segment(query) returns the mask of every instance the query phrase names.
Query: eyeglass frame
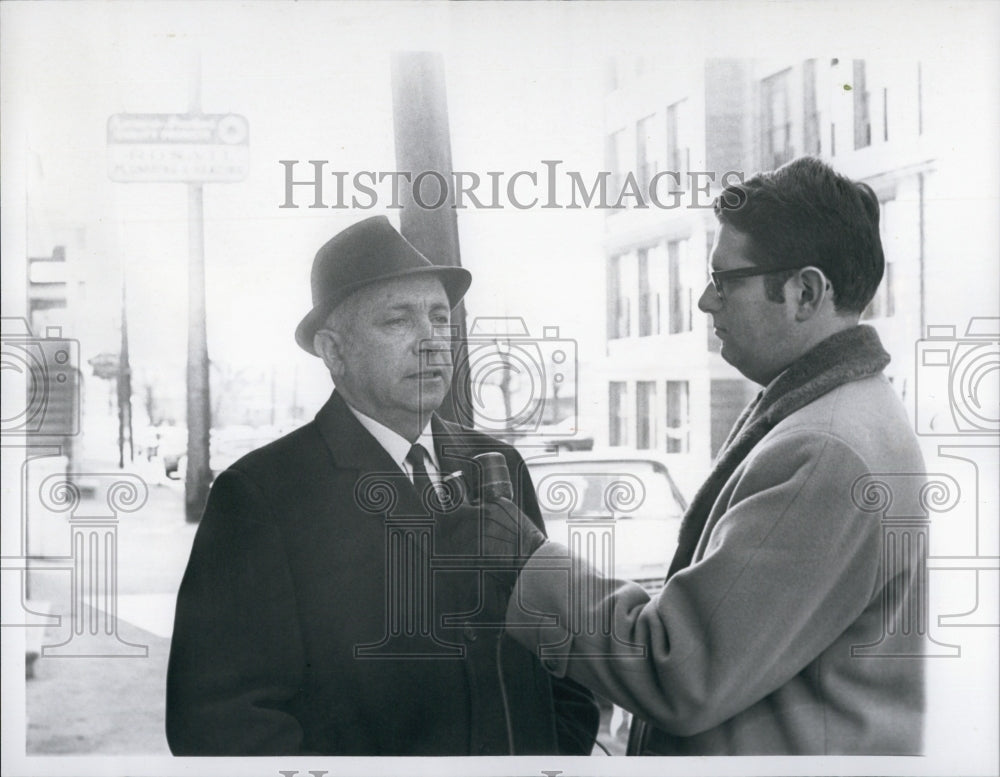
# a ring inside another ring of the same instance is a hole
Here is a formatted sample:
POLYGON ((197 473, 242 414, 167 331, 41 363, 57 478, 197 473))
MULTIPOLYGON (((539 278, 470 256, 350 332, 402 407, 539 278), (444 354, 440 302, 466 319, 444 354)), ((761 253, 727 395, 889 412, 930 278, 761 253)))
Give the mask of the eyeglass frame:
POLYGON ((718 271, 710 271, 710 279, 716 294, 720 300, 725 300, 725 295, 723 284, 725 280, 760 276, 775 273, 789 271, 795 271, 810 268, 821 270, 813 265, 797 265, 793 266, 784 266, 765 268, 757 266, 718 271))

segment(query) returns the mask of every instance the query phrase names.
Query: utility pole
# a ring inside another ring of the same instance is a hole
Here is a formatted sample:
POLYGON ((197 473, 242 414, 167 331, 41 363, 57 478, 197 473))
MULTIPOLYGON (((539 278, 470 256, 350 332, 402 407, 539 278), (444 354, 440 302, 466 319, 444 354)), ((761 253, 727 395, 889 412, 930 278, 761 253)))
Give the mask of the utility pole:
POLYGON ((242 182, 249 173, 249 125, 245 117, 235 113, 207 114, 201 112, 201 87, 200 54, 195 48, 190 69, 188 110, 187 114, 114 114, 108 118, 108 174, 111 180, 122 183, 153 182, 185 183, 188 194, 189 250, 188 283, 188 328, 186 386, 188 439, 185 484, 185 520, 198 523, 207 500, 211 479, 209 456, 211 412, 206 320, 203 193, 204 183, 242 182))
MULTIPOLYGON (((450 183, 453 179, 449 123, 443 61, 440 54, 432 52, 401 52, 393 55, 391 64, 395 145, 397 170, 411 173, 411 181, 423 171, 435 171, 450 183)), ((450 186, 447 200, 437 209, 422 208, 415 200, 410 186, 402 186, 398 200, 402 206, 401 217, 401 231, 403 236, 435 264, 447 266, 461 266, 456 210, 452 207, 455 194, 450 186)), ((466 407, 470 406, 467 370, 455 370, 455 376, 465 376, 464 385, 453 385, 439 412, 446 418, 456 421, 453 394, 460 396, 466 407)), ((454 359, 461 358, 466 332, 465 308, 463 302, 452 313, 452 324, 458 334, 451 347, 454 359)), ((436 201, 440 194, 429 188, 421 193, 423 201, 436 201)))
POLYGON ((122 282, 121 321, 121 338, 116 385, 119 427, 118 441, 119 455, 118 465, 120 469, 124 469, 125 461, 125 446, 127 441, 129 452, 129 462, 134 461, 134 451, 131 396, 132 390, 127 318, 126 276, 123 269, 122 282))
MULTIPOLYGON (((204 253, 203 182, 187 182, 189 237, 187 386, 187 465, 185 479, 185 518, 188 523, 199 522, 208 497, 211 477, 209 462, 211 416, 210 403, 209 362, 207 348, 204 253)), ((201 87, 200 56, 196 52, 189 87, 189 114, 196 115, 201 112, 200 91, 201 87)))

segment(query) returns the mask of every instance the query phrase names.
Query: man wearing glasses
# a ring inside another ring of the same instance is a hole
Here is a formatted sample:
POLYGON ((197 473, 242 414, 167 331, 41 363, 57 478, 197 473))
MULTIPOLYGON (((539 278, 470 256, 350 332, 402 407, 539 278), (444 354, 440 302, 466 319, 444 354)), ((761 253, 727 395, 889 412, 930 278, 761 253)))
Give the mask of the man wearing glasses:
POLYGON ((867 185, 850 181, 816 159, 804 158, 726 189, 714 205, 720 228, 712 255, 712 278, 699 301, 721 340, 723 358, 764 389, 741 415, 683 520, 665 587, 651 598, 633 582, 602 580, 586 565, 569 586, 565 578, 567 548, 547 541, 512 506, 488 512, 488 541, 525 561, 508 603, 508 630, 525 645, 540 652, 549 671, 581 682, 635 714, 629 753, 669 755, 844 754, 912 754, 921 752, 924 693, 922 660, 870 649, 913 618, 919 568, 884 543, 880 518, 859 495, 859 488, 881 474, 894 473, 893 513, 915 515, 925 469, 907 414, 882 371, 889 360, 874 329, 859 324, 860 315, 874 295, 884 272, 877 198, 867 185), (580 619, 606 628, 576 628, 580 619))

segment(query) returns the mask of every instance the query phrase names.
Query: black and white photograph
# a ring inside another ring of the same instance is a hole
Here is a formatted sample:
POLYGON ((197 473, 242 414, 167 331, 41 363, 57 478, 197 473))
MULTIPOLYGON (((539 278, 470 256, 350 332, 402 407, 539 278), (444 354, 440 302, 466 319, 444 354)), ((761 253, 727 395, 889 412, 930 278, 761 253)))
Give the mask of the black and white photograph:
POLYGON ((2 777, 465 775, 848 775, 996 777, 1000 762, 1000 2, 696 0, 561 2, 0 0, 0 251, 2 255, 2 614, 2 777))

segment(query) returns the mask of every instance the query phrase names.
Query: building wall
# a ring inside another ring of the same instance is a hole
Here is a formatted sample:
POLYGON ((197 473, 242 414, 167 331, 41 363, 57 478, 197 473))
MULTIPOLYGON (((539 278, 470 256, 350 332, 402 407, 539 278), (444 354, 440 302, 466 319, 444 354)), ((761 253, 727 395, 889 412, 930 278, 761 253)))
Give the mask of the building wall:
MULTIPOLYGON (((650 155, 655 170, 670 169, 671 125, 668 107, 686 101, 689 119, 681 142, 690 149, 690 170, 717 173, 706 193, 693 196, 689 184, 682 207, 610 209, 606 221, 605 255, 608 263, 607 350, 599 371, 608 389, 609 406, 599 443, 635 447, 637 443, 665 451, 664 435, 643 436, 639 383, 653 380, 661 393, 667 380, 688 382, 690 445, 685 452, 706 467, 744 404, 758 390, 722 360, 707 317, 695 309, 704 288, 716 222, 707 204, 719 193, 722 172, 739 169, 746 177, 807 153, 821 157, 847 176, 868 182, 881 199, 880 225, 887 270, 879 291, 863 318, 878 330, 893 359, 887 373, 912 415, 915 408, 915 348, 935 310, 955 310, 935 300, 929 285, 944 280, 962 228, 940 213, 954 213, 965 180, 974 175, 974 159, 934 124, 951 110, 948 101, 962 101, 944 86, 950 73, 913 61, 872 61, 845 59, 775 60, 713 59, 684 68, 648 60, 637 69, 634 58, 623 57, 606 100, 606 126, 609 133, 607 163, 619 181, 630 171, 649 170, 650 155), (640 332, 641 252, 680 238, 688 242, 679 281, 692 298, 691 331, 676 333, 640 332), (611 411, 612 383, 625 387, 624 434, 611 411), (644 131, 656 133, 642 150, 644 131)), ((995 220, 982 219, 971 226, 987 246, 997 244, 995 220)), ((656 429, 664 430, 666 408, 657 407, 656 429)), ((970 260, 987 268, 991 260, 975 251, 970 260)))

